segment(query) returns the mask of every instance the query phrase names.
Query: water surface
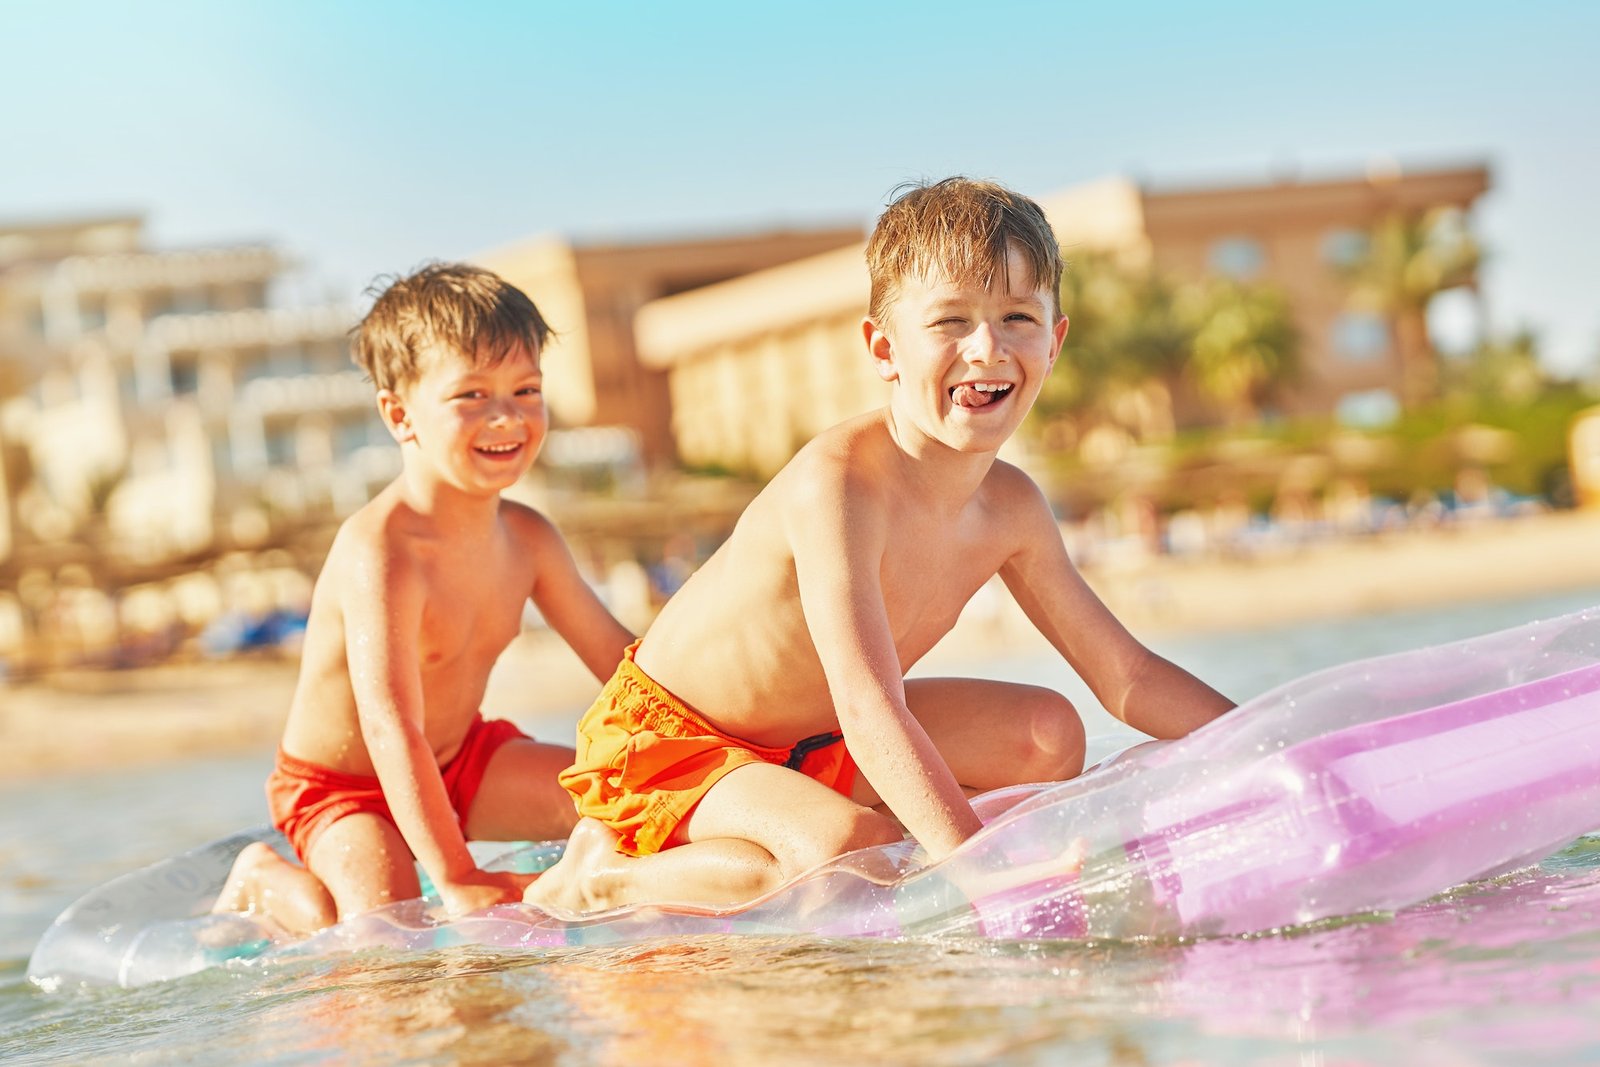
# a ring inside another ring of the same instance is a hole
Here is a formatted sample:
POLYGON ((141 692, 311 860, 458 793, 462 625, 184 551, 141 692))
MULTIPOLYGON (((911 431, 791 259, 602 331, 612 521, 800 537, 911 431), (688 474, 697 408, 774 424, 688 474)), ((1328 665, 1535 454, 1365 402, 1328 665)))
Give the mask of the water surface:
MULTIPOLYGON (((1394 916, 1360 916, 1276 936, 1151 942, 836 941, 742 937, 510 954, 480 949, 402 955, 380 952, 211 972, 144 989, 38 991, 24 977, 26 957, 48 921, 82 891, 127 870, 265 820, 261 789, 269 753, 84 777, 60 777, 0 787, 0 1063, 697 1064, 701 1063, 1086 1064, 1585 1064, 1600 1059, 1600 838, 1586 838, 1535 869, 1461 889, 1394 916)), ((1477 634, 1599 603, 1600 589, 1565 595, 1154 642, 1160 650, 1241 700, 1320 667, 1477 634)), ((987 663, 987 675, 1058 686, 1080 704, 1102 748, 1122 737, 1060 661, 1034 657, 987 663)))

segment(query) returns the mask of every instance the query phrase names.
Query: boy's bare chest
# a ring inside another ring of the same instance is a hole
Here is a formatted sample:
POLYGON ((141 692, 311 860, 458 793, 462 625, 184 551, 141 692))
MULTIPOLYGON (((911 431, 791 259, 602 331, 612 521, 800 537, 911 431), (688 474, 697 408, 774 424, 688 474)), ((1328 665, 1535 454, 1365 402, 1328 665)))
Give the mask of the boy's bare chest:
POLYGON ((885 608, 896 642, 903 652, 914 650, 920 656, 920 646, 929 646, 950 629, 974 594, 997 572, 1006 557, 1005 549, 991 539, 948 529, 919 531, 912 525, 904 538, 894 537, 879 572, 885 608))
POLYGON ((436 669, 458 663, 471 668, 491 663, 520 632, 524 609, 533 575, 522 573, 528 568, 517 561, 485 559, 477 566, 454 564, 437 568, 430 574, 428 603, 423 612, 419 644, 419 658, 424 669, 436 669))

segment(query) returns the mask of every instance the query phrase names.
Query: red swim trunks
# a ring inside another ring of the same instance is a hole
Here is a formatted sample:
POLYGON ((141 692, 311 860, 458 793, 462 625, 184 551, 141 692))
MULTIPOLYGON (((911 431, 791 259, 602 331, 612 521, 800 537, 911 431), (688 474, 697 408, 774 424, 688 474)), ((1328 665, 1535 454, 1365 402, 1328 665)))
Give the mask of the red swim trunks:
MULTIPOLYGON (((280 749, 265 788, 273 825, 284 834, 303 863, 318 835, 338 820, 357 813, 374 813, 393 823, 378 777, 344 773, 291 756, 280 749)), ((527 736, 511 722, 501 719, 484 720, 480 714, 471 725, 457 754, 440 770, 449 799, 465 831, 465 822, 492 756, 504 743, 527 736)))
POLYGON ((838 733, 809 737, 791 748, 767 748, 722 733, 639 669, 633 659, 637 641, 629 650, 595 702, 579 722, 575 765, 562 772, 558 780, 575 799, 579 816, 595 817, 620 834, 619 850, 632 856, 658 852, 713 785, 732 770, 757 761, 793 768, 849 797, 858 771, 838 733))

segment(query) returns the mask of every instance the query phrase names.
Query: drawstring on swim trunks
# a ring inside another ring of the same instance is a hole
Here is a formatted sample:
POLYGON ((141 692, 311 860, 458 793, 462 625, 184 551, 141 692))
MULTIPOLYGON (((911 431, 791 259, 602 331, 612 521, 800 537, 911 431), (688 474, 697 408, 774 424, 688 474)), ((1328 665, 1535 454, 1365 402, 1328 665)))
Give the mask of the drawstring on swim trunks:
POLYGON ((842 741, 843 737, 842 732, 830 732, 807 737, 796 743, 784 765, 788 769, 798 770, 806 757, 816 751, 842 741))

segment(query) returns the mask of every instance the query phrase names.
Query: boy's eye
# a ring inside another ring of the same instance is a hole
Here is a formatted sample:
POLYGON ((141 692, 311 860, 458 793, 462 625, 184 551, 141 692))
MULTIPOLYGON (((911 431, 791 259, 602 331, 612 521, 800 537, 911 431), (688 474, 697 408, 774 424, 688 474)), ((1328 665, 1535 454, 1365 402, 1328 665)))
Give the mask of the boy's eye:
POLYGON ((484 395, 481 390, 469 390, 458 393, 451 399, 460 400, 475 400, 482 399, 484 395))
POLYGON ((947 317, 934 321, 933 326, 961 326, 966 324, 966 319, 958 317, 947 317))
POLYGON ((1008 321, 1019 321, 1031 323, 1037 321, 1033 315, 1026 313, 1016 312, 1007 316, 1008 321))
POLYGON ((518 395, 525 396, 538 396, 543 392, 540 386, 524 386, 518 390, 518 395))

